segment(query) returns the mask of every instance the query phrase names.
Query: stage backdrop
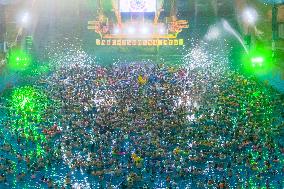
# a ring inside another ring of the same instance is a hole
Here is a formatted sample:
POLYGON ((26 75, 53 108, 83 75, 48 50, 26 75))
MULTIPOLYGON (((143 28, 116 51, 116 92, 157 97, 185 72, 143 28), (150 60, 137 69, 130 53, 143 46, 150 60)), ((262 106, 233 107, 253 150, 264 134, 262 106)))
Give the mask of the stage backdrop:
POLYGON ((120 12, 156 12, 157 8, 157 0, 120 0, 119 7, 120 5, 120 12))

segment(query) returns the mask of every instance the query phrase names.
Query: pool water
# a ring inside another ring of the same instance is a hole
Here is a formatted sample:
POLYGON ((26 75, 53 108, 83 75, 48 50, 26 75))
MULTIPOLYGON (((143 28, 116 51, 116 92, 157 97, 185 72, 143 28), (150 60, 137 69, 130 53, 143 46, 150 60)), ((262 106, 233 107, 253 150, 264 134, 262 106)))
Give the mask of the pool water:
POLYGON ((5 92, 1 97, 0 124, 1 149, 0 170, 3 179, 0 183, 0 188, 46 188, 50 187, 81 188, 218 188, 283 188, 284 160, 283 122, 281 113, 283 109, 281 95, 270 87, 258 82, 251 78, 245 78, 238 73, 229 71, 218 76, 196 70, 189 70, 157 66, 115 66, 110 68, 94 67, 64 67, 25 86, 17 85, 5 92))

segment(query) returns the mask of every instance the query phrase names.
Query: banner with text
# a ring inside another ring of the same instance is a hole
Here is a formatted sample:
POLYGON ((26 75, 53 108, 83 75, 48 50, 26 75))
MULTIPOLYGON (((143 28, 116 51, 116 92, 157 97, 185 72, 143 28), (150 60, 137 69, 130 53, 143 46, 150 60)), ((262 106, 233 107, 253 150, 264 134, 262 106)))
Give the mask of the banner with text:
POLYGON ((169 40, 171 39, 155 40, 125 40, 111 39, 107 40, 103 39, 96 39, 96 45, 99 46, 183 46, 184 44, 184 39, 177 39, 169 40))

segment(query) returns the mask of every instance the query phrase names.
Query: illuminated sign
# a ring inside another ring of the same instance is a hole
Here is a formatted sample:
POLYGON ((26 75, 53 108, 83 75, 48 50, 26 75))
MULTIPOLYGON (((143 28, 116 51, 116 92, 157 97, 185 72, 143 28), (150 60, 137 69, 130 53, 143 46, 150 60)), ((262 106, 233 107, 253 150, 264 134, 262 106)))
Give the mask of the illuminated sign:
POLYGON ((156 0, 120 0, 120 12, 156 12, 157 6, 156 0))
POLYGON ((101 39, 96 39, 96 45, 99 46, 180 46, 184 45, 184 40, 182 39, 176 39, 170 40, 172 39, 151 40, 125 40, 111 39, 107 40, 101 39))

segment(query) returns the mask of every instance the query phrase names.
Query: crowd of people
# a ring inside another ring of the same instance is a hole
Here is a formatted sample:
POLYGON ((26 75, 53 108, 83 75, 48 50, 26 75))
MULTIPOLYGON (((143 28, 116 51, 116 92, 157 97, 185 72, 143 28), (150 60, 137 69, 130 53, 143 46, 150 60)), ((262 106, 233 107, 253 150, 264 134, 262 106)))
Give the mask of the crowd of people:
POLYGON ((247 78, 234 71, 229 71, 216 75, 207 70, 195 68, 191 69, 146 63, 133 63, 107 67, 99 66, 72 64, 58 68, 50 75, 40 79, 32 86, 42 91, 38 96, 43 93, 51 99, 36 119, 32 112, 14 111, 7 96, 2 97, 2 105, 8 113, 1 118, 0 179, 0 187, 13 188, 20 186, 46 188, 221 188, 283 188, 284 166, 284 141, 281 135, 283 128, 283 97, 271 87, 252 78, 247 78), (25 115, 24 121, 19 121, 25 115), (16 125, 11 129, 11 125, 16 125))

